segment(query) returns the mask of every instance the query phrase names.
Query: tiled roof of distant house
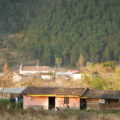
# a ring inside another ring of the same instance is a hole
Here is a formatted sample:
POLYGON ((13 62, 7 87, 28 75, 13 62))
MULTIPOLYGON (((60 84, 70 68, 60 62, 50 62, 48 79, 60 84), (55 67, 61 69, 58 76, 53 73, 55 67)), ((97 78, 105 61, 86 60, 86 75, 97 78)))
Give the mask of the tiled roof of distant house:
POLYGON ((53 68, 46 66, 23 66, 22 69, 22 71, 52 71, 53 69, 53 68))

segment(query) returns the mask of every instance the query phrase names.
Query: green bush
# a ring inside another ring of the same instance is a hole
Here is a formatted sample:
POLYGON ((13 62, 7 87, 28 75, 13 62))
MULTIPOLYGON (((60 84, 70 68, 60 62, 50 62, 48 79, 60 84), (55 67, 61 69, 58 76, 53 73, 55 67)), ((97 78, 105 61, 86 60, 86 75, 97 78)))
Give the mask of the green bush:
POLYGON ((3 103, 10 103, 10 100, 8 99, 0 99, 0 104, 3 103))
POLYGON ((18 102, 18 106, 22 108, 23 106, 23 99, 22 99, 18 102))

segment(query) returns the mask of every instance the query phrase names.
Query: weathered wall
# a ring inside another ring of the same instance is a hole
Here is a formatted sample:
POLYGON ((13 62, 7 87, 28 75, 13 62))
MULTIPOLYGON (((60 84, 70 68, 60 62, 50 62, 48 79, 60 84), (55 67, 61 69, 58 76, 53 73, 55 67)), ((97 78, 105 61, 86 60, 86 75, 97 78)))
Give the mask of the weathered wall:
POLYGON ((40 107, 44 107, 42 108, 48 110, 48 97, 31 97, 24 95, 23 98, 23 108, 25 109, 31 107, 37 107, 35 108, 40 107))
MULTIPOLYGON (((24 95, 23 98, 23 107, 24 109, 32 107, 36 108, 40 107, 44 107, 42 108, 48 110, 49 103, 48 98, 49 97, 31 97, 24 95)), ((78 97, 73 98, 75 97, 69 97, 69 105, 68 103, 69 108, 78 109, 80 109, 80 98, 78 97)), ((55 109, 56 107, 61 108, 66 108, 67 106, 67 104, 64 104, 64 97, 56 97, 55 100, 55 109)))
POLYGON ((105 102, 106 103, 99 103, 99 99, 87 99, 87 108, 88 110, 91 109, 99 110, 97 109, 106 110, 120 110, 120 102, 118 101, 113 101, 109 103, 106 99, 105 102))
POLYGON ((99 109, 99 99, 87 99, 87 106, 86 104, 87 110, 91 109, 95 109, 95 110, 99 109))
MULTIPOLYGON (((69 105, 68 103, 69 107, 69 108, 78 109, 80 109, 80 98, 78 97, 73 98, 75 97, 69 97, 69 105)), ((67 104, 64 104, 64 97, 56 97, 56 99, 55 103, 56 101, 55 106, 61 108, 66 108, 67 106, 67 104)))
POLYGON ((118 101, 113 101, 109 103, 106 99, 105 104, 100 104, 100 109, 105 110, 120 110, 120 102, 118 101))

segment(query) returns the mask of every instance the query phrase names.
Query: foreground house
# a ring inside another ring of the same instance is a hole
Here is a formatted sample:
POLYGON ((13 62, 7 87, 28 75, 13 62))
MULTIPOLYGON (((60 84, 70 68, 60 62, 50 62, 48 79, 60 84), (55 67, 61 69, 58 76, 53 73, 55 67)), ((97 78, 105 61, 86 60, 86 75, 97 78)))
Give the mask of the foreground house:
POLYGON ((88 90, 88 91, 84 97, 88 98, 86 99, 86 103, 87 109, 93 109, 97 110, 95 109, 100 110, 98 109, 107 110, 120 110, 120 91, 104 90, 88 90))
POLYGON ((67 108, 80 109, 80 97, 83 93, 85 90, 85 88, 60 88, 44 87, 29 87, 27 88, 22 92, 23 96, 23 107, 24 109, 32 107, 40 109, 40 108, 48 110, 49 109, 54 109, 52 108, 56 109, 67 108))
POLYGON ((22 92, 23 96, 23 108, 25 109, 29 108, 40 109, 44 109, 48 110, 53 109, 62 109, 67 108, 74 109, 94 109, 115 110, 120 110, 120 91, 116 91, 100 90, 93 90, 86 88, 62 88, 44 87, 28 87, 22 92))

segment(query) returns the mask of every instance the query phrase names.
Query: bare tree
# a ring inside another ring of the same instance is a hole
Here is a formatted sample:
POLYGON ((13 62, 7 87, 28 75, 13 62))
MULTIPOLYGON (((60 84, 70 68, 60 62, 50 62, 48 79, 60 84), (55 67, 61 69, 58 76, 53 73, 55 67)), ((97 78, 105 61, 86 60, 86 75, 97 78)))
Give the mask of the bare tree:
POLYGON ((3 72, 6 74, 10 73, 10 70, 7 62, 6 62, 3 68, 3 72))
POLYGON ((61 65, 62 61, 62 58, 56 58, 55 62, 58 68, 59 69, 61 65))
POLYGON ((76 66, 80 68, 81 69, 84 65, 84 57, 81 53, 78 60, 78 63, 77 61, 76 66))

